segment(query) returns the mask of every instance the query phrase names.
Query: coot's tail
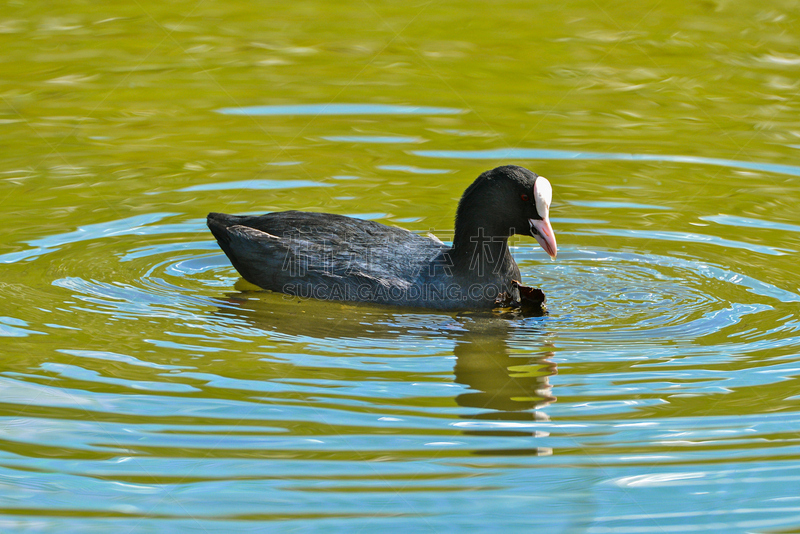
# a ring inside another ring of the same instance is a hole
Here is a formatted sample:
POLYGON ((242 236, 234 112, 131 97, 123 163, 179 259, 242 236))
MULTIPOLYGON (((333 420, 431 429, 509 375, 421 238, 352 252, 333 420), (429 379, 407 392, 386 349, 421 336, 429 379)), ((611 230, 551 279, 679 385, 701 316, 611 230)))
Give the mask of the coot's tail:
POLYGON ((251 217, 231 215, 220 213, 209 213, 207 217, 207 224, 222 250, 242 277, 251 283, 266 289, 272 289, 276 284, 275 280, 281 270, 281 261, 286 253, 280 246, 280 240, 275 236, 248 225, 251 217))
POLYGON ((208 214, 207 219, 207 225, 216 239, 225 251, 225 246, 230 243, 230 234, 228 230, 235 223, 233 220, 235 216, 213 212, 208 214))

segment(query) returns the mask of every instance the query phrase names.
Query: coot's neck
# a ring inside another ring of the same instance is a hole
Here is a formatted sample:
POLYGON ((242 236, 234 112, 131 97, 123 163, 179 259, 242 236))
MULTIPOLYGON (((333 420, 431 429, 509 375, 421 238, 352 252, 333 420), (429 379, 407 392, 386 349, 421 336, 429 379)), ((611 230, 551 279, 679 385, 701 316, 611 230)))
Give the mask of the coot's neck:
POLYGON ((466 212, 463 201, 459 206, 455 224, 455 233, 451 252, 454 268, 461 270, 469 270, 478 276, 498 272, 513 261, 508 247, 509 229, 500 227, 488 217, 482 218, 474 217, 475 213, 466 212))

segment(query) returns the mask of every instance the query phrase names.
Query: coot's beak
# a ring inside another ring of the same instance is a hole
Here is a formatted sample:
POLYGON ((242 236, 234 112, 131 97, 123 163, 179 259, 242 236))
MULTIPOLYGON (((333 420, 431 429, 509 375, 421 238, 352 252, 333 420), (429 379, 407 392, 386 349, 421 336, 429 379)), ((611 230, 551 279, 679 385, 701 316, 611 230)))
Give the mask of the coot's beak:
POLYGON ((556 259, 557 251, 557 245, 555 236, 548 216, 543 219, 529 219, 532 235, 553 261, 556 259))

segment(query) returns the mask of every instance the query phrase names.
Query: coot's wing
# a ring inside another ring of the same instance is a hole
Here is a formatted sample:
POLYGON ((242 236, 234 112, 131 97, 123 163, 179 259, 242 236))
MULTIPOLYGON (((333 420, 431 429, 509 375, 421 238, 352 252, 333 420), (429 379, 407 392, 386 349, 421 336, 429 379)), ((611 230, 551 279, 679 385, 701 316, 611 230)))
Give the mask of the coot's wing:
POLYGON ((234 266, 244 278, 262 288, 285 292, 297 291, 303 287, 313 288, 337 286, 337 294, 332 297, 319 293, 316 298, 333 298, 341 300, 386 300, 375 296, 380 289, 394 288, 403 291, 416 283, 420 273, 446 246, 440 243, 400 228, 387 226, 379 223, 330 214, 289 211, 251 217, 213 213, 208 215, 208 225, 234 266))

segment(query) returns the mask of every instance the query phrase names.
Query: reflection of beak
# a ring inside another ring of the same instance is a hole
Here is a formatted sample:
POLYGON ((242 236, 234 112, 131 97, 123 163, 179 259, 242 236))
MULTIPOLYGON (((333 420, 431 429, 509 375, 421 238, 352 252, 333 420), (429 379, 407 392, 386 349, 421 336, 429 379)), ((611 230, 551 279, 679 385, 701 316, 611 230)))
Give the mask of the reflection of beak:
POLYGON ((557 249, 556 239, 548 217, 541 220, 533 219, 529 219, 532 235, 549 256, 554 260, 556 259, 557 249))

